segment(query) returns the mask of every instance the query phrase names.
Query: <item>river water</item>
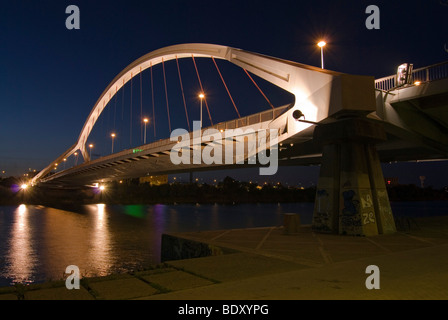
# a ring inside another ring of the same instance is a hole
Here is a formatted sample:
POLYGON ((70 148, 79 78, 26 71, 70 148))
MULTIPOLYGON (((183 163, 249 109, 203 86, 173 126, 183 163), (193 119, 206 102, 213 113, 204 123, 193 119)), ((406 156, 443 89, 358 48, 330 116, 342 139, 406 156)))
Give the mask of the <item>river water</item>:
MULTIPOLYGON (((0 207, 0 287, 18 283, 36 283, 63 278, 67 265, 78 265, 82 276, 100 276, 145 268, 160 262, 161 234, 168 232, 181 232, 277 226, 282 224, 283 214, 291 212, 300 213, 302 224, 311 224, 313 203, 281 203, 275 204, 203 205, 129 205, 123 206, 98 204, 81 206, 75 210, 64 210, 47 207, 26 205, 0 207)), ((448 215, 448 202, 400 202, 391 204, 395 215, 419 216, 424 215, 448 215)))

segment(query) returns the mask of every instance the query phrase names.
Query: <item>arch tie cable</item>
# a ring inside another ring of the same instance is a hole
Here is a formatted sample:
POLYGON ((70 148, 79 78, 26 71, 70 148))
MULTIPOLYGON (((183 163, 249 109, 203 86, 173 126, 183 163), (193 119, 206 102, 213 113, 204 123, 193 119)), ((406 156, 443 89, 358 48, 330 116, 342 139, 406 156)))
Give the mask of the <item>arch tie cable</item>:
POLYGON ((222 75, 214 58, 215 57, 211 57, 220 76, 226 90, 233 105, 237 113, 239 118, 241 118, 240 114, 233 99, 225 82, 222 75))
POLYGON ((155 115, 154 98, 153 78, 152 65, 152 63, 150 63, 150 67, 151 83, 151 88, 152 104, 153 122, 152 120, 154 127, 154 139, 156 136, 156 128, 155 119, 156 119, 155 115))
POLYGON ((124 102, 125 94, 124 79, 123 79, 122 92, 122 99, 121 103, 122 101, 121 119, 123 122, 124 116, 124 102))
POLYGON ((168 120, 169 128, 169 132, 171 133, 170 115, 169 110, 168 98, 167 87, 165 71, 164 62, 163 57, 162 60, 162 64, 164 80, 165 90, 166 101, 167 111, 168 120))
POLYGON ((270 101, 263 92, 260 88, 256 83, 254 80, 247 71, 247 70, 243 68, 243 69, 247 75, 252 81, 269 104, 273 110, 274 108, 274 107, 270 101))
POLYGON ((141 136, 141 141, 143 141, 143 121, 142 123, 143 117, 143 111, 142 94, 142 69, 140 66, 140 118, 141 136))
POLYGON ((133 89, 133 76, 131 72, 130 86, 131 88, 130 99, 130 147, 132 147, 132 106, 133 98, 132 100, 133 94, 132 95, 133 89))
MULTIPOLYGON (((193 54, 192 53, 192 58, 196 71, 199 83, 201 88, 201 92, 204 93, 203 87, 200 78, 198 70, 193 54)), ((209 117, 211 125, 213 125, 213 122, 210 113, 208 105, 206 98, 206 97, 203 98, 206 106, 206 107, 209 117)))
POLYGON ((117 98, 117 86, 116 89, 114 97, 114 113, 113 128, 114 132, 116 129, 116 114, 117 98))
POLYGON ((177 54, 176 56, 176 60, 178 72, 180 85, 181 89, 184 106, 185 110, 186 118, 188 126, 189 131, 191 131, 190 129, 190 125, 188 115, 186 103, 183 86, 182 83, 181 75, 180 70, 177 54))

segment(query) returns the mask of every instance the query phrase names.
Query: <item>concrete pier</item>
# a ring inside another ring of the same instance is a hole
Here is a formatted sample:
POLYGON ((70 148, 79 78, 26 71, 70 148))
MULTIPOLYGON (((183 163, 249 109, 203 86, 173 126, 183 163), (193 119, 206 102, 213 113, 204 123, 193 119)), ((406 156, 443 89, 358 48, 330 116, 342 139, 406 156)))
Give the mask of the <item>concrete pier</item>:
POLYGON ((313 136, 316 142, 322 145, 323 155, 318 184, 313 219, 313 229, 318 232, 335 233, 339 234, 368 236, 392 233, 396 230, 379 159, 375 147, 375 143, 386 140, 386 134, 383 128, 379 123, 357 118, 348 118, 331 123, 317 126, 313 136))

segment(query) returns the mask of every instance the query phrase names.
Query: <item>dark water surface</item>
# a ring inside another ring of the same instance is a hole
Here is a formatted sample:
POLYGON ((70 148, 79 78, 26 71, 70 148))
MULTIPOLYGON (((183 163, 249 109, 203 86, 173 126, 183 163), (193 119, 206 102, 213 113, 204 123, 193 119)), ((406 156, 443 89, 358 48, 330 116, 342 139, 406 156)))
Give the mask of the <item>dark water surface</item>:
MULTIPOLYGON (((302 224, 311 224, 313 203, 288 203, 282 204, 199 205, 139 205, 113 206, 101 204, 86 205, 71 211, 39 206, 0 206, 0 286, 10 285, 17 282, 26 283, 34 283, 63 278, 66 266, 77 265, 80 269, 82 276, 99 276, 145 268, 160 262, 160 254, 161 234, 167 232, 180 232, 275 226, 282 225, 282 213, 294 212, 301 214, 302 224)), ((448 202, 401 202, 392 204, 394 215, 400 216, 448 215, 448 202)))

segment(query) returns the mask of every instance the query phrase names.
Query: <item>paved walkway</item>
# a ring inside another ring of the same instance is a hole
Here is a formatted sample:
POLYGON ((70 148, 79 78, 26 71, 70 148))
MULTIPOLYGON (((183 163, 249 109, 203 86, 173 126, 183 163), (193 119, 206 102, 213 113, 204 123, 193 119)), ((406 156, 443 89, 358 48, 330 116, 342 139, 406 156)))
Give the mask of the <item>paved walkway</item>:
POLYGON ((176 234, 172 235, 230 249, 231 253, 207 257, 170 261, 146 271, 98 278, 83 278, 81 290, 67 290, 63 281, 23 287, 0 288, 0 299, 16 299, 21 298, 31 300, 95 299, 108 300, 114 299, 203 300, 225 299, 264 300, 375 299, 388 300, 392 299, 419 300, 448 299, 448 216, 403 221, 402 230, 396 234, 367 237, 354 237, 313 233, 309 226, 302 226, 296 234, 285 234, 283 227, 225 230, 176 234), (365 272, 368 265, 376 265, 379 269, 379 289, 366 289, 366 279, 371 275, 365 272))

